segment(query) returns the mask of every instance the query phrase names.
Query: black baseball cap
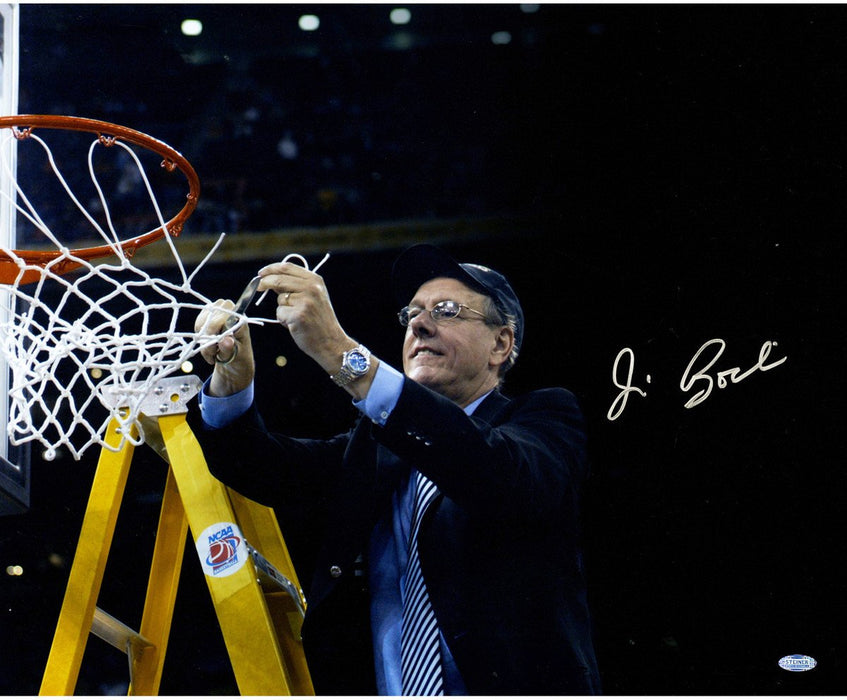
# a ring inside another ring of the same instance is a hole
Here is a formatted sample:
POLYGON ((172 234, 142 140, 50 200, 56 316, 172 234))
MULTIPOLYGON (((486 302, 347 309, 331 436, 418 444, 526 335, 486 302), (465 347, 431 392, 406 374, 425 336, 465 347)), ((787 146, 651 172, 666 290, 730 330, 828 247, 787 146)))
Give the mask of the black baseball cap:
POLYGON ((482 265, 471 263, 458 263, 449 255, 438 247, 428 244, 418 244, 407 249, 396 259, 392 271, 392 285, 396 300, 401 305, 407 305, 421 285, 434 278, 443 277, 456 279, 491 298, 499 311, 514 318, 516 322, 515 335, 515 349, 520 350, 524 328, 524 315, 517 296, 506 278, 498 272, 482 265))

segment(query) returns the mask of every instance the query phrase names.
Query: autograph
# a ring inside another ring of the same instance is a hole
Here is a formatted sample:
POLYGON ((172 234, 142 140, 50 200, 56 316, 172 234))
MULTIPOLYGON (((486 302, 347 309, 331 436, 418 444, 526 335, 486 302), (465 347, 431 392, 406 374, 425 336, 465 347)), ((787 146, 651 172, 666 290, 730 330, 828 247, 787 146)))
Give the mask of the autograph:
MULTIPOLYGON (((712 339, 703 344, 694 355, 683 373, 679 386, 682 392, 688 393, 696 388, 696 392, 685 402, 684 407, 690 409, 709 398, 716 384, 721 389, 726 388, 730 383, 737 384, 758 371, 765 372, 777 367, 787 360, 787 356, 768 363, 771 352, 777 345, 777 341, 765 341, 760 349, 757 363, 744 372, 738 367, 718 371, 711 375, 710 371, 721 357, 726 347, 725 341, 721 339, 712 339), (697 368, 702 361, 706 364, 697 368)), ((612 372, 613 383, 620 391, 607 412, 607 420, 614 421, 619 417, 626 407, 630 395, 634 393, 646 398, 647 392, 633 384, 635 357, 633 350, 627 347, 622 349, 616 357, 612 372), (627 363, 626 376, 622 383, 619 373, 621 362, 627 363)), ((647 374, 646 383, 651 383, 651 377, 647 374)))

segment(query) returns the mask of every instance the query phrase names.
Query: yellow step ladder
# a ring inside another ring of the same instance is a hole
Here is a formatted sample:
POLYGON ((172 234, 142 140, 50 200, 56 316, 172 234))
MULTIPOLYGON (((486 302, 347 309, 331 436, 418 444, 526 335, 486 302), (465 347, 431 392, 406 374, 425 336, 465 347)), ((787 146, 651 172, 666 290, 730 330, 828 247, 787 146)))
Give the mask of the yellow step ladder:
POLYGON ((159 452, 169 464, 140 630, 133 630, 96 606, 134 449, 130 440, 120 446, 119 421, 111 420, 105 442, 114 449, 102 448, 61 610, 40 690, 40 695, 73 695, 89 633, 97 635, 128 655, 131 695, 154 695, 158 693, 173 614, 186 539, 190 527, 239 690, 242 695, 314 695, 314 691, 299 636, 306 603, 273 510, 243 497, 210 475, 202 451, 186 420, 187 402, 197 394, 201 385, 198 377, 164 378, 142 408, 145 442, 159 452))

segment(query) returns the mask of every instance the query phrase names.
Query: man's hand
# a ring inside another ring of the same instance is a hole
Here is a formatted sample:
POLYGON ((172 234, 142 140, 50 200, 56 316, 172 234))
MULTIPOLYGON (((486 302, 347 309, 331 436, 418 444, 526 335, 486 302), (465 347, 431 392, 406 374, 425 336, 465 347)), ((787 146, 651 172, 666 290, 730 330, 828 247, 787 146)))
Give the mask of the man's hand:
POLYGON ((269 290, 277 294, 277 305, 276 316, 283 327, 287 328, 299 348, 318 363, 328 373, 334 373, 339 369, 343 353, 357 344, 344 331, 336 317, 323 278, 317 274, 293 263, 275 263, 262 268, 258 274, 262 279, 259 285, 259 292, 269 290))
MULTIPOLYGON (((201 355, 206 362, 214 366, 214 370, 208 389, 210 395, 220 397, 227 396, 240 392, 249 386, 255 376, 255 365, 248 324, 245 323, 236 327, 233 332, 223 336, 218 343, 201 350, 201 355)), ((195 321, 195 332, 211 335, 223 333, 225 329, 225 323, 229 317, 234 306, 233 302, 228 300, 217 300, 212 308, 204 310, 195 321)))
MULTIPOLYGON (((330 376, 340 371, 343 354, 359 343, 346 334, 335 315, 324 280, 320 275, 294 263, 275 263, 262 268, 258 274, 262 279, 259 285, 259 291, 270 290, 277 294, 277 305, 276 316, 282 326, 287 328, 298 347, 321 366, 330 376)), ((372 382, 379 360, 372 356, 371 371, 360 379, 345 386, 346 391, 358 400, 365 397, 372 382)))

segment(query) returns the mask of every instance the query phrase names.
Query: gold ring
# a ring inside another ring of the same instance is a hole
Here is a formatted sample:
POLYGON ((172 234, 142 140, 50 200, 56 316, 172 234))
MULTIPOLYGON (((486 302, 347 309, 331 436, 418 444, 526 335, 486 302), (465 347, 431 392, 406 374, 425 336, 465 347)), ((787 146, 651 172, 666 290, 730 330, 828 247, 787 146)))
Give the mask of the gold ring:
POLYGON ((285 305, 289 305, 289 299, 292 293, 291 291, 287 291, 285 295, 285 305))
POLYGON ((223 366, 226 366, 232 363, 236 358, 238 354, 238 346, 236 343, 233 347, 233 353, 230 358, 226 359, 222 359, 219 354, 219 351, 215 356, 215 362, 223 366))

